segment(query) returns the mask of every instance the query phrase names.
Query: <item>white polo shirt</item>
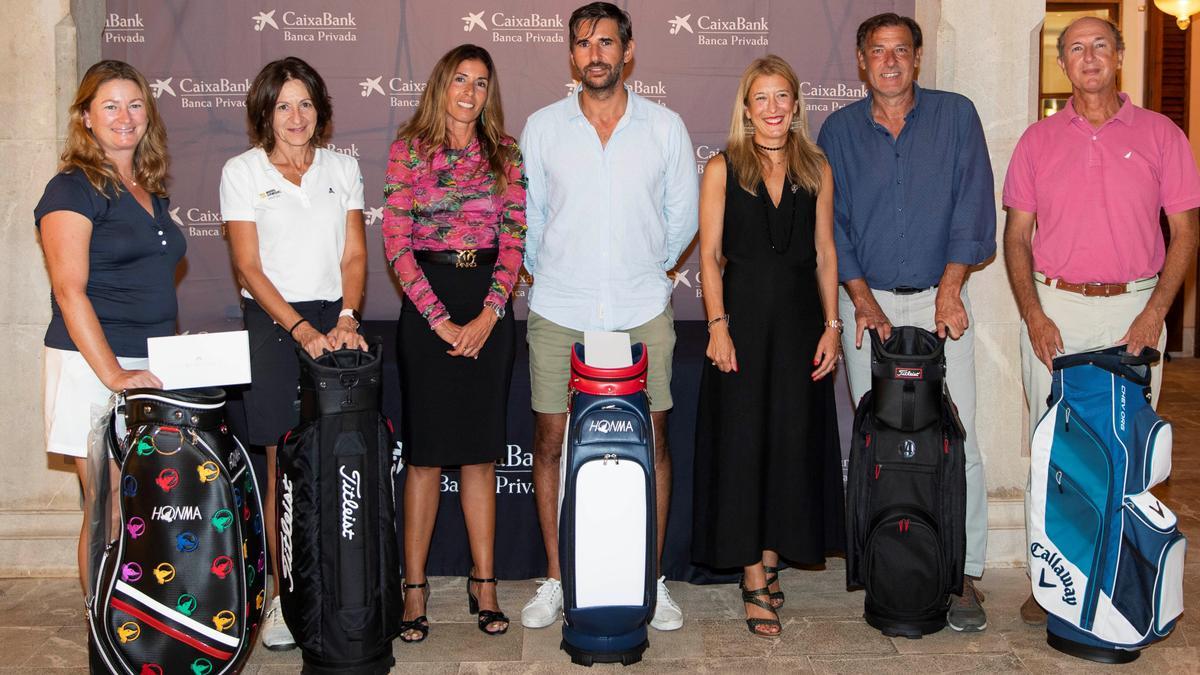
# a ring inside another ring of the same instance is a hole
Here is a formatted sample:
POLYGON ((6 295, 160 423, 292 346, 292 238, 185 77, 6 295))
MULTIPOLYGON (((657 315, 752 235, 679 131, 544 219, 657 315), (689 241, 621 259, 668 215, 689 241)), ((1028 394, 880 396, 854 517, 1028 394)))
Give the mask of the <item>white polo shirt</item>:
MULTIPOLYGON (((220 207, 224 221, 248 221, 256 223, 261 264, 265 274, 287 302, 323 300, 332 301, 342 297, 341 262, 345 244, 347 211, 364 209, 363 184, 357 159, 321 148, 316 150, 312 164, 298 186, 286 179, 270 162, 264 149, 253 148, 227 161, 223 169, 220 187, 220 207)), ((247 290, 242 289, 242 296, 253 298, 247 290)))

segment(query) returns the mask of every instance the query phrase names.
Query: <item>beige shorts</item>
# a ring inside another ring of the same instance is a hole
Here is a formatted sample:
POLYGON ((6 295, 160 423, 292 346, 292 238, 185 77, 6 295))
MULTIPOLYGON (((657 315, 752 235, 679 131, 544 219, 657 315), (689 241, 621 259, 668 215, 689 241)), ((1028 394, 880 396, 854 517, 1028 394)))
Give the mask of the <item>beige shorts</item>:
MULTIPOLYGON (((584 333, 561 326, 531 311, 528 316, 527 331, 532 395, 531 402, 533 410, 540 413, 566 413, 571 349, 575 342, 583 343, 584 333)), ((667 411, 673 406, 670 388, 673 353, 676 339, 672 306, 668 303, 663 313, 644 324, 622 332, 629 333, 632 342, 645 342, 649 351, 648 386, 651 411, 667 411)))
MULTIPOLYGON (((44 347, 44 423, 46 451, 76 457, 88 457, 88 434, 98 418, 107 412, 108 402, 112 392, 98 379, 80 352, 44 347)), ((118 357, 119 364, 126 369, 147 369, 149 359, 118 357)))

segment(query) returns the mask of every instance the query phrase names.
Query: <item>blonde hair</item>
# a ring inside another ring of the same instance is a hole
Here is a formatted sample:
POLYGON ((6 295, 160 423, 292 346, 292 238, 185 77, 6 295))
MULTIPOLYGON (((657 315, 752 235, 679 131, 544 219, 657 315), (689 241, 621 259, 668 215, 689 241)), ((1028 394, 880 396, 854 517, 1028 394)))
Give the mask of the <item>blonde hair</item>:
POLYGON ((135 180, 149 192, 162 197, 167 196, 165 185, 167 175, 168 159, 165 128, 146 80, 140 72, 125 62, 114 60, 102 60, 89 68, 82 80, 70 108, 65 147, 60 157, 59 171, 79 170, 83 172, 91 185, 103 195, 110 187, 119 192, 122 188, 121 180, 115 168, 95 139, 93 132, 85 126, 83 117, 102 85, 112 80, 126 80, 134 82, 140 90, 147 116, 147 129, 134 151, 133 167, 135 180))
POLYGON ((438 149, 449 145, 449 135, 445 121, 447 92, 458 65, 467 60, 477 60, 483 63, 489 73, 488 95, 476 123, 476 134, 494 180, 493 194, 503 193, 507 188, 507 164, 513 159, 514 145, 504 145, 503 115, 499 82, 493 61, 486 49, 472 44, 464 44, 450 50, 435 64, 415 115, 398 129, 396 138, 421 142, 418 151, 426 160, 438 149))
POLYGON ((753 128, 746 116, 750 89, 754 81, 761 76, 778 75, 787 81, 797 107, 783 152, 786 156, 787 176, 792 182, 813 193, 818 192, 821 186, 823 171, 826 161, 824 153, 809 137, 807 115, 797 76, 787 62, 775 55, 767 55, 752 62, 741 76, 733 109, 726 152, 740 186, 751 194, 756 194, 757 186, 762 179, 762 162, 768 159, 766 152, 758 149, 753 142, 753 128))

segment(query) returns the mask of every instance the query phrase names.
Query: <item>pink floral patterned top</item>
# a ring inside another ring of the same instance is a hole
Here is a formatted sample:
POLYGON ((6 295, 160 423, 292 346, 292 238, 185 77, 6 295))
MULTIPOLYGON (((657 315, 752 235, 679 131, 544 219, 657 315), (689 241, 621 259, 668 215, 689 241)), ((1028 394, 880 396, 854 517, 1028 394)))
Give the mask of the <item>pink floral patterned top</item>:
POLYGON ((494 180, 477 138, 464 150, 437 149, 428 160, 421 157, 419 141, 396 140, 391 148, 384 189, 386 200, 382 229, 386 258, 392 266, 405 293, 433 329, 450 318, 445 306, 439 301, 412 252, 416 250, 451 250, 499 248, 498 257, 494 266, 491 287, 483 304, 495 310, 503 309, 517 279, 522 262, 526 229, 525 200, 526 179, 515 139, 506 136, 501 143, 514 149, 514 158, 507 168, 508 187, 503 194, 493 194, 494 180))

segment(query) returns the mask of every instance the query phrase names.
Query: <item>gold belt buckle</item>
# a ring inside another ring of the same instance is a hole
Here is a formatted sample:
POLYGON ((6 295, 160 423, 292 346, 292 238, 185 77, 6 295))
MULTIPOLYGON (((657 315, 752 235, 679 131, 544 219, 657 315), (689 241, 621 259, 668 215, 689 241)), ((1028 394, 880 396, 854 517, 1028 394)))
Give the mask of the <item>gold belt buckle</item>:
POLYGON ((472 249, 470 250, 460 250, 456 251, 457 259, 455 264, 456 268, 476 268, 478 265, 476 259, 477 251, 472 249))

